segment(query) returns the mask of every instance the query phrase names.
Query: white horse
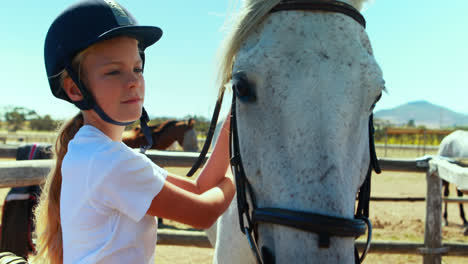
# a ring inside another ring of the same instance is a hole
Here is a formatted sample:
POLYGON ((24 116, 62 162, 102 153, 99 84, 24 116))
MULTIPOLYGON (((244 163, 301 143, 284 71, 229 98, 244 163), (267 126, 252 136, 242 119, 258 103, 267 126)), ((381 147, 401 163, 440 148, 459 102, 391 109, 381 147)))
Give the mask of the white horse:
MULTIPOLYGON (((225 45, 220 77, 222 84, 228 83, 237 72, 242 72, 256 100, 237 102, 236 108, 240 150, 244 168, 255 195, 257 207, 283 208, 351 219, 354 215, 356 194, 364 179, 370 163, 368 122, 373 106, 385 88, 381 70, 376 62, 364 27, 350 16, 335 12, 298 10, 270 12, 281 0, 246 0, 237 23, 225 45)), ((271 263, 354 263, 354 237, 331 236, 329 248, 318 248, 318 234, 276 224, 260 223, 257 227, 257 247, 269 253, 271 263)), ((236 197, 233 202, 211 230, 216 229, 217 233, 215 248, 214 263, 256 263, 244 233, 240 232, 236 197)), ((363 1, 342 1, 360 10, 363 1)))
POLYGON ((468 131, 460 130, 456 130, 451 133, 444 138, 439 145, 438 156, 450 157, 461 158, 468 158, 468 131))
MULTIPOLYGON (((468 158, 468 132, 461 130, 456 130, 445 137, 442 141, 439 146, 438 154, 436 155, 451 158, 468 158)), ((468 221, 466 220, 463 205, 462 203, 459 204, 460 216, 465 227, 468 227, 468 221)), ((442 180, 444 188, 444 196, 449 196, 449 184, 446 180, 442 180)), ((445 207, 443 215, 445 225, 448 226, 447 215, 447 202, 445 202, 445 207)), ((457 189, 457 194, 459 197, 463 196, 463 193, 457 189)), ((464 235, 468 235, 468 230, 467 228, 464 235)))

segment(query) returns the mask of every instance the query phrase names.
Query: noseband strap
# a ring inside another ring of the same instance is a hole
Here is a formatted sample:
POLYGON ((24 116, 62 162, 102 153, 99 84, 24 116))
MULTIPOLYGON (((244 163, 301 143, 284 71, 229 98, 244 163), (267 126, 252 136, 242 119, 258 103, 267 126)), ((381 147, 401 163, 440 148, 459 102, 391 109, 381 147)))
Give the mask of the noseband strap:
POLYGON ((292 227, 301 230, 318 234, 319 238, 319 248, 328 248, 330 245, 330 236, 351 237, 358 237, 365 234, 367 228, 366 223, 358 219, 351 219, 331 216, 315 213, 289 210, 278 208, 256 208, 252 214, 252 222, 255 224, 262 222, 275 224, 292 227))

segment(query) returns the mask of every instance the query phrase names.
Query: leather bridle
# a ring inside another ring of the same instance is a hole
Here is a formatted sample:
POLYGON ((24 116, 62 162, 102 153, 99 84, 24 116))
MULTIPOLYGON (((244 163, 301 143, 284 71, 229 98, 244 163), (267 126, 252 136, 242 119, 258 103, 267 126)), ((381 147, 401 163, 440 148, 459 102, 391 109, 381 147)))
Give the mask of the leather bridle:
MULTIPOLYGON (((328 248, 330 244, 330 237, 333 236, 357 238, 365 233, 367 228, 367 243, 361 257, 355 246, 355 263, 362 263, 370 247, 372 228, 369 218, 369 210, 371 175, 373 169, 377 174, 381 172, 376 155, 374 141, 373 114, 369 118, 369 142, 370 162, 366 177, 359 190, 357 210, 353 219, 331 216, 317 213, 278 208, 258 208, 253 190, 245 173, 240 152, 237 124, 236 107, 236 97, 243 98, 250 101, 255 100, 255 96, 248 94, 248 81, 243 73, 234 75, 231 81, 233 92, 231 111, 230 146, 231 165, 236 181, 237 201, 240 229, 246 236, 253 253, 258 263, 271 263, 272 256, 265 247, 260 251, 256 243, 258 235, 257 228, 258 223, 268 223, 282 225, 318 234, 318 247, 323 248, 328 248)), ((365 21, 361 14, 353 7, 345 3, 337 1, 283 0, 270 11, 275 12, 286 10, 315 10, 342 13, 351 17, 365 27, 365 21)), ((217 102, 206 141, 199 158, 186 176, 192 176, 204 160, 212 139, 219 114, 223 94, 221 93, 217 102)))

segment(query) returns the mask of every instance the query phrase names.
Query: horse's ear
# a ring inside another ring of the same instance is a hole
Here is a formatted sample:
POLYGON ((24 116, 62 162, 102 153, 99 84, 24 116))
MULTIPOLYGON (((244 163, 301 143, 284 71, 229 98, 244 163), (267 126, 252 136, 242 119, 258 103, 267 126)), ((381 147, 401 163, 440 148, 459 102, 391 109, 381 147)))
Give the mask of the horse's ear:
POLYGON ((193 127, 195 123, 195 120, 192 118, 191 117, 188 121, 188 125, 189 127, 193 127))

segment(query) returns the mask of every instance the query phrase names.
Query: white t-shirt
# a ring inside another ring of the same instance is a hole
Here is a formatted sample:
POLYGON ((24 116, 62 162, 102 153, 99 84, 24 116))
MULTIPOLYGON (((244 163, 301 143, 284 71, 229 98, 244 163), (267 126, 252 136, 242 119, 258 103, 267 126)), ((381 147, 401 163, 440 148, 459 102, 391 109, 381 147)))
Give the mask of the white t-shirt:
POLYGON ((105 263, 154 263, 154 255, 157 237, 157 223, 156 218, 146 214, 152 200, 161 191, 168 173, 156 165, 144 155, 129 148, 122 142, 113 141, 94 126, 85 125, 77 133, 73 139, 69 142, 68 151, 64 158, 62 166, 62 185, 60 203, 60 212, 63 242, 64 264, 105 263))

